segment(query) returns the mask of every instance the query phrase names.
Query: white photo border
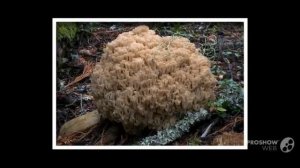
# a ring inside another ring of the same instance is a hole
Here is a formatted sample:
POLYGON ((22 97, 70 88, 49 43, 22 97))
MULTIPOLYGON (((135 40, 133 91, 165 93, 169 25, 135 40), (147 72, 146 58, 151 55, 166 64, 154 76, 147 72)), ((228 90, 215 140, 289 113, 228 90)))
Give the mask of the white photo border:
POLYGON ((248 149, 248 19, 246 18, 53 18, 52 21, 52 92, 52 102, 53 100, 52 109, 52 149, 88 149, 92 150, 107 149, 187 149, 191 150, 204 149, 218 149, 222 150, 231 149, 248 149), (75 146, 57 145, 56 134, 56 97, 56 34, 56 26, 57 22, 243 22, 244 24, 244 144, 240 146, 122 146, 117 145, 111 146, 75 146))

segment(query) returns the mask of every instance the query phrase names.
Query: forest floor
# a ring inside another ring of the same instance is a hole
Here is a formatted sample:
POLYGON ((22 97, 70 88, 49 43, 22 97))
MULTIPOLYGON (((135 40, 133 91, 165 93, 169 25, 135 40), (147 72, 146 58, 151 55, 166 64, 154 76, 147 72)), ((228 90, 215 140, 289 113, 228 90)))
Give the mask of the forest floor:
MULTIPOLYGON (((244 120, 243 99, 244 77, 244 30, 243 23, 105 23, 92 23, 81 25, 75 39, 70 42, 64 41, 58 42, 57 71, 57 117, 56 121, 57 135, 62 125, 72 119, 97 109, 90 94, 90 78, 94 65, 100 60, 104 48, 107 43, 115 39, 120 33, 129 31, 139 25, 147 25, 157 33, 162 36, 182 36, 187 38, 199 48, 202 54, 208 57, 212 63, 211 69, 213 73, 218 81, 217 100, 209 110, 212 117, 193 126, 185 135, 169 144, 170 145, 243 145, 244 120)), ((119 124, 104 121, 82 132, 73 134, 66 136, 58 136, 57 143, 61 145, 132 145, 142 137, 154 134, 154 131, 147 131, 138 136, 132 136, 128 135, 121 129, 119 124)))

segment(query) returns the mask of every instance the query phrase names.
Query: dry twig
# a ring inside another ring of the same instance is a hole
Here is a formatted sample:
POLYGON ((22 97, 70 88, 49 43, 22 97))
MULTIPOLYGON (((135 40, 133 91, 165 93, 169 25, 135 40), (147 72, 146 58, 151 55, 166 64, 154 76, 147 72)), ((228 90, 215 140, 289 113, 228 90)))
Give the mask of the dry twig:
POLYGON ((67 88, 86 78, 87 77, 88 77, 92 74, 94 66, 95 66, 95 63, 91 62, 84 62, 85 66, 84 67, 83 73, 79 76, 78 76, 74 79, 75 80, 69 83, 69 84, 65 86, 67 88))

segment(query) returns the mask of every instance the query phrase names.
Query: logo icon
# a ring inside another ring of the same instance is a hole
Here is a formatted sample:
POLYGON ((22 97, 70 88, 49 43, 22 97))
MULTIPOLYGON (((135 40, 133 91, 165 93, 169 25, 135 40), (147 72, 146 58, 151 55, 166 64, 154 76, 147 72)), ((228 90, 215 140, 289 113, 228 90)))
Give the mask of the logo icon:
POLYGON ((288 137, 284 138, 281 142, 280 147, 281 151, 285 153, 289 153, 294 148, 295 144, 294 140, 290 137, 288 137))

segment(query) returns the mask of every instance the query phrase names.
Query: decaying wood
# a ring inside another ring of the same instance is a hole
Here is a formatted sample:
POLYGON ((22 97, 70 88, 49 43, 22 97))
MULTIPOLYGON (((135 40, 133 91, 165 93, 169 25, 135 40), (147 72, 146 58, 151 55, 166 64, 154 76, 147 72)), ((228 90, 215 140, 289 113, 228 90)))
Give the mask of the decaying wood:
POLYGON ((80 132, 95 125, 100 122, 100 116, 97 110, 93 110, 95 111, 89 112, 81 116, 75 118, 67 122, 61 127, 60 132, 60 136, 64 136, 69 135, 76 132, 80 132))

